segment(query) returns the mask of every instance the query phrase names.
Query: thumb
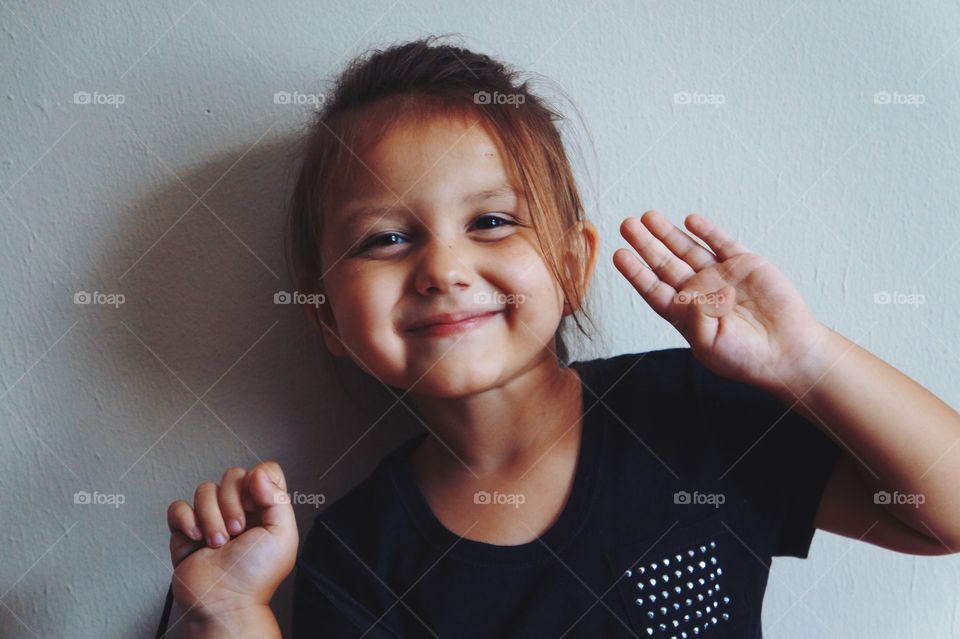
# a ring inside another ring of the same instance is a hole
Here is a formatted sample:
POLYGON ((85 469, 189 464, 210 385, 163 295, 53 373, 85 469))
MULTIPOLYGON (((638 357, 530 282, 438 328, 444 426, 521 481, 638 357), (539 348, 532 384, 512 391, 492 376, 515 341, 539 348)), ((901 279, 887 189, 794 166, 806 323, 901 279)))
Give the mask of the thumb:
POLYGON ((276 463, 266 462, 254 468, 251 472, 249 487, 250 494, 253 501, 260 513, 260 524, 271 533, 296 530, 296 524, 295 517, 282 472, 276 463))

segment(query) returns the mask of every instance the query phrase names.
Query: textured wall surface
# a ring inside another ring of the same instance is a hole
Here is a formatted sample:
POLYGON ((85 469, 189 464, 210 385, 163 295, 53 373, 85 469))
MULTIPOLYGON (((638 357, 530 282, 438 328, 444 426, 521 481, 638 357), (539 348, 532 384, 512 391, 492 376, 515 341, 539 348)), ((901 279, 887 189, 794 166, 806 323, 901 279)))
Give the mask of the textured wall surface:
MULTIPOLYGON (((335 497, 367 474, 379 457, 417 429, 398 412, 368 428, 393 399, 384 389, 350 380, 354 393, 376 397, 353 403, 339 390, 314 333, 296 307, 274 304, 274 292, 290 289, 282 255, 281 222, 292 146, 311 106, 274 103, 275 92, 320 93, 346 59, 368 48, 430 33, 460 32, 464 44, 555 80, 580 108, 588 129, 567 129, 580 148, 578 173, 603 245, 589 301, 604 335, 575 349, 580 358, 686 345, 627 285, 611 264, 621 219, 655 207, 679 224, 690 211, 709 215, 790 275, 821 320, 906 372, 953 406, 960 406, 960 348, 956 292, 960 151, 960 8, 954 3, 839 3, 809 0, 762 2, 440 2, 425 0, 338 3, 181 0, 166 2, 52 2, 7 0, 0 4, 0 345, 0 634, 4 637, 151 637, 170 577, 164 509, 228 467, 274 458, 282 462, 292 489, 335 497), (113 503, 74 503, 81 490, 113 503), (898 297, 915 303, 875 303, 882 291, 898 297), (85 291, 96 303, 75 303, 85 291)), ((762 616, 769 637, 960 637, 958 557, 916 558, 818 532, 808 560, 776 560, 762 616)), ((284 629, 289 628, 290 579, 272 602, 284 629)), ((316 511, 307 503, 296 507, 302 538, 316 511)))

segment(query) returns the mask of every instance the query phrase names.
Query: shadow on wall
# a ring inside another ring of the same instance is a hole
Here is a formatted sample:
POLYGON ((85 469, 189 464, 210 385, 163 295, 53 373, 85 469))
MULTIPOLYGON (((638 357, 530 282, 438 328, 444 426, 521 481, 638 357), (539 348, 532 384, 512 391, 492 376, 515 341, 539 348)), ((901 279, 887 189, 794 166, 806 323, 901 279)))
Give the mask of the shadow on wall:
MULTIPOLYGON (((417 423, 402 406, 385 386, 365 376, 351 361, 341 361, 333 368, 318 332, 306 319, 302 310, 277 294, 292 291, 283 253, 283 231, 298 139, 292 138, 232 149, 193 169, 181 169, 151 195, 131 205, 110 246, 117 279, 109 290, 122 293, 125 301, 91 330, 114 333, 93 336, 93 343, 118 345, 110 358, 128 384, 124 391, 142 394, 137 403, 150 409, 139 421, 138 445, 117 447, 113 479, 122 492, 138 495, 139 507, 124 513, 125 522, 141 539, 144 602, 139 618, 123 636, 153 636, 170 576, 165 510, 178 497, 192 502, 194 487, 206 480, 219 482, 223 471, 232 466, 250 468, 264 459, 275 459, 283 465, 290 491, 306 496, 295 506, 302 544, 317 513, 369 473, 383 455, 417 430, 417 423), (343 372, 346 391, 335 380, 343 372)), ((272 605, 286 637, 290 633, 291 574, 275 596, 272 605)), ((170 636, 181 636, 183 624, 177 624, 170 636)), ((170 625, 180 617, 175 606, 170 625)))

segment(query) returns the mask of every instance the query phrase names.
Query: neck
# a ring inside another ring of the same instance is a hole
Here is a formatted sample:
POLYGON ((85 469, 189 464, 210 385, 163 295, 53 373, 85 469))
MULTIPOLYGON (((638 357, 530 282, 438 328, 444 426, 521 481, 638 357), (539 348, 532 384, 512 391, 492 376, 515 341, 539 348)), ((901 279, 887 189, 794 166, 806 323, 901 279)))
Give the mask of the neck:
POLYGON ((561 441, 579 437, 578 425, 581 415, 581 382, 574 369, 561 366, 553 353, 548 351, 546 355, 503 384, 469 396, 452 399, 411 395, 413 402, 431 431, 414 455, 414 463, 422 477, 427 468, 431 474, 448 478, 508 473, 515 469, 522 473, 561 441))

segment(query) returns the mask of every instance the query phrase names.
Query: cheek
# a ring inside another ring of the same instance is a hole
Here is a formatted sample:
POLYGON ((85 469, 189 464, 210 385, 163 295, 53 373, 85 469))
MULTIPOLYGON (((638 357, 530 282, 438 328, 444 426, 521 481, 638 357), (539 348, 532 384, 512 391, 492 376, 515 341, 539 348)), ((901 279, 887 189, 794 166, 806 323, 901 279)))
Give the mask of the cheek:
POLYGON ((492 263, 488 278, 495 288, 507 296, 503 300, 510 309, 511 323, 520 330, 520 335, 537 340, 534 336, 538 336, 540 342, 547 342, 554 333, 562 317, 563 305, 563 292, 542 257, 527 243, 524 248, 519 247, 492 263))
POLYGON ((400 284, 388 275, 383 273, 374 273, 355 268, 350 271, 339 274, 336 285, 331 287, 331 297, 340 334, 348 344, 361 342, 367 340, 385 328, 390 329, 392 325, 392 310, 396 305, 400 284))

